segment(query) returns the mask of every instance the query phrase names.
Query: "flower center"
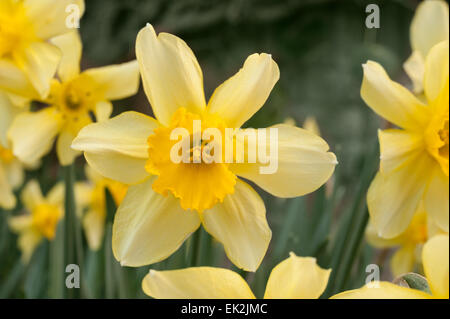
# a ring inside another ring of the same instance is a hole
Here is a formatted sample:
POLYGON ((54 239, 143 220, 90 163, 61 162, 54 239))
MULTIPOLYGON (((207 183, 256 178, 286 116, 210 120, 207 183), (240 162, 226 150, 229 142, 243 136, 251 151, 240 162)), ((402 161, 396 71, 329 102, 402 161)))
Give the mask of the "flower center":
POLYGON ((148 145, 149 159, 146 166, 148 172, 158 176, 152 186, 155 191, 166 196, 170 192, 176 197, 180 199, 180 203, 183 209, 189 209, 201 212, 212 207, 218 202, 222 202, 226 195, 233 193, 237 177, 228 169, 228 164, 223 161, 214 161, 215 151, 214 145, 224 146, 223 140, 215 142, 214 137, 205 138, 204 132, 209 129, 216 129, 221 132, 224 137, 225 124, 218 116, 206 114, 195 114, 188 112, 183 107, 175 112, 168 127, 160 127, 155 129, 153 134, 148 139, 148 145), (177 145, 188 145, 184 148, 176 148, 177 145), (177 135, 181 128, 185 134, 177 135))
POLYGON ((45 237, 50 240, 54 238, 56 231, 56 227, 59 220, 62 216, 61 210, 55 205, 48 204, 46 203, 37 205, 32 212, 32 218, 33 226, 45 237))
POLYGON ((16 59, 27 45, 29 45, 32 41, 36 39, 35 33, 33 27, 26 14, 26 11, 22 1, 5 0, 0 2, 0 58, 7 58, 16 59))
POLYGON ((0 145, 0 161, 6 164, 10 164, 14 159, 14 156, 11 150, 5 148, 0 145))

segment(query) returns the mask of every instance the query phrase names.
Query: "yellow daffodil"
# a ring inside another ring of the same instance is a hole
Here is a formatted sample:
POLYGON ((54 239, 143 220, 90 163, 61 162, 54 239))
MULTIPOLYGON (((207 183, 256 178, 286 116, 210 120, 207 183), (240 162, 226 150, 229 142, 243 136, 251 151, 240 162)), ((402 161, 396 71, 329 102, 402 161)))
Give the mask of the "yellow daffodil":
POLYGON ((71 30, 67 24, 70 5, 76 5, 77 10, 72 13, 80 16, 75 18, 80 18, 84 11, 84 0, 0 0, 0 89, 4 89, 21 95, 45 98, 50 90, 50 80, 54 75, 61 58, 61 51, 54 45, 48 42, 52 38, 66 33, 71 30))
MULTIPOLYGON (((286 125, 276 125, 278 132, 278 171, 273 174, 259 174, 260 163, 207 163, 202 160, 198 163, 174 163, 170 158, 170 150, 175 142, 170 139, 171 131, 182 127, 193 134, 193 120, 200 120, 202 132, 208 128, 238 128, 262 107, 279 77, 279 69, 269 54, 254 54, 249 57, 240 71, 216 89, 207 106, 204 98, 202 72, 193 53, 184 41, 173 35, 165 33, 156 34, 152 26, 148 25, 137 35, 136 52, 146 94, 152 106, 156 119, 136 112, 127 112, 104 122, 92 124, 82 129, 71 146, 77 150, 83 150, 89 164, 105 177, 131 185, 124 200, 117 210, 113 227, 113 253, 122 265, 139 266, 154 263, 166 258, 179 248, 185 239, 202 224, 208 232, 225 246, 225 250, 231 261, 239 267, 249 271, 255 271, 264 256, 271 238, 271 231, 266 220, 264 203, 257 193, 246 183, 236 177, 241 176, 254 182, 267 191, 279 197, 295 197, 311 192, 320 187, 332 175, 336 162, 334 154, 328 152, 329 146, 321 138, 302 129, 286 125)), ((202 150, 194 147, 189 153, 192 158, 202 150)))
POLYGON ((11 230, 19 235, 18 244, 22 252, 22 259, 25 263, 28 262, 38 244, 45 238, 52 241, 55 236, 57 224, 64 214, 63 204, 64 196, 64 188, 63 184, 58 184, 44 197, 41 192, 39 184, 35 180, 31 180, 24 188, 21 195, 21 199, 26 211, 23 215, 16 216, 9 218, 9 225, 11 230))
POLYGON ((9 147, 9 143, 7 137, 7 132, 14 118, 20 113, 29 110, 30 103, 29 99, 8 93, 4 91, 0 90, 0 144, 4 147, 9 147))
POLYGON ((423 79, 425 71, 425 60, 431 48, 440 42, 449 40, 449 10, 447 2, 440 0, 429 0, 421 2, 418 6, 411 25, 410 32, 410 39, 413 52, 404 65, 405 70, 411 79, 413 83, 415 93, 419 94, 423 92, 423 79))
POLYGON ((78 32, 74 31, 52 39, 52 43, 62 51, 63 57, 57 71, 59 81, 55 79, 51 83, 51 90, 49 96, 42 101, 50 106, 36 112, 25 112, 16 117, 11 126, 8 137, 11 141, 14 154, 23 161, 32 161, 40 158, 50 151, 54 141, 57 136, 56 150, 61 166, 70 165, 79 153, 70 148, 72 141, 82 127, 92 122, 91 113, 95 114, 96 120, 101 121, 109 118, 112 111, 112 105, 110 101, 124 98, 133 95, 137 92, 139 84, 139 73, 137 61, 86 70, 80 73, 79 65, 81 56, 82 47, 78 32))
POLYGON ((424 82, 425 103, 405 88, 390 79, 384 69, 375 62, 369 61, 364 66, 364 77, 361 90, 361 95, 365 102, 377 113, 400 128, 379 131, 381 160, 380 169, 369 189, 367 199, 371 222, 381 237, 390 238, 396 237, 406 230, 423 200, 425 210, 436 225, 448 234, 449 206, 449 65, 449 42, 443 41, 433 47, 426 58, 424 82))
MULTIPOLYGON (((209 267, 195 267, 178 270, 160 271, 150 270, 143 280, 142 285, 143 291, 151 297, 159 299, 255 299, 254 295, 244 279, 238 274, 228 269, 209 267)), ((331 270, 326 270, 317 265, 315 258, 307 257, 298 257, 292 252, 289 257, 274 267, 267 282, 264 299, 318 299, 326 288, 331 270)))
POLYGON ((441 299, 449 299, 449 236, 441 234, 433 237, 423 246, 422 257, 425 275, 430 287, 431 295, 427 293, 414 289, 402 287, 396 285, 388 282, 372 282, 361 288, 344 292, 331 297, 337 299, 425 299, 432 298, 441 299))
POLYGON ((4 148, 0 143, 0 208, 11 209, 15 207, 16 203, 16 199, 13 191, 22 185, 24 178, 23 164, 13 155, 11 150, 4 148))
POLYGON ((84 188, 83 199, 83 206, 87 207, 87 211, 82 217, 82 223, 86 236, 88 245, 91 250, 98 250, 101 246, 104 234, 106 216, 105 193, 105 187, 109 190, 116 204, 119 205, 125 196, 128 187, 122 183, 108 179, 103 177, 88 166, 86 166, 86 174, 88 179, 88 183, 83 183, 84 188))
POLYGON ((367 228, 366 235, 369 243, 375 247, 380 248, 395 248, 397 249, 391 259, 390 264, 391 270, 394 276, 397 277, 403 274, 414 271, 417 266, 421 264, 421 254, 423 245, 428 239, 441 232, 429 219, 422 205, 412 219, 410 224, 406 230, 401 234, 391 239, 386 239, 377 235, 377 231, 371 222, 367 228))

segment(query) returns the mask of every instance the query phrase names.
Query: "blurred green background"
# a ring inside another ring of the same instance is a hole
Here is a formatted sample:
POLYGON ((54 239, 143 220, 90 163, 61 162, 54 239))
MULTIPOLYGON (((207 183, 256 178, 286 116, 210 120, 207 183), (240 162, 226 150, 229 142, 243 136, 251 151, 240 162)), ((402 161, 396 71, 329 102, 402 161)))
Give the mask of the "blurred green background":
MULTIPOLYGON (((410 53, 409 26, 419 0, 364 1, 360 0, 163 0, 87 0, 80 30, 84 44, 83 68, 100 66, 135 59, 134 46, 137 33, 149 21, 158 32, 170 32, 184 39, 195 53, 203 70, 206 97, 209 98, 216 87, 239 70, 248 55, 257 52, 269 52, 280 67, 281 77, 265 106, 245 125, 255 127, 266 127, 292 117, 300 127, 307 116, 314 116, 319 124, 322 135, 338 157, 339 165, 331 182, 312 195, 297 199, 281 200, 263 193, 273 237, 267 256, 256 274, 244 274, 258 297, 262 296, 267 277, 274 265, 287 257, 289 250, 303 256, 316 256, 323 267, 336 266, 335 253, 348 253, 352 258, 346 270, 333 269, 341 289, 361 286, 364 282, 366 264, 373 262, 383 265, 389 252, 377 252, 366 244, 360 244, 361 232, 354 238, 347 238, 352 229, 356 231, 367 223, 367 213, 364 206, 366 189, 378 164, 376 129, 385 125, 362 101, 359 93, 362 77, 361 64, 370 59, 382 64, 392 78, 407 86, 411 85, 401 66, 410 53), (367 29, 365 25, 366 14, 365 9, 370 2, 380 6, 380 29, 367 29)), ((140 281, 150 268, 165 269, 180 268, 189 258, 189 240, 180 250, 167 260, 156 265, 138 268, 121 268, 104 248, 100 256, 91 252, 87 254, 87 278, 93 297, 143 297, 140 287, 140 281)), ((21 278, 8 292, 10 297, 49 297, 48 282, 52 275, 47 256, 52 249, 47 242, 39 248, 25 274, 14 267, 19 255, 14 236, 8 232, 6 223, 2 223, 0 246, 0 284, 15 275, 21 278)), ((201 231, 202 244, 214 249, 204 249, 197 258, 197 265, 213 265, 233 268, 220 246, 201 231)), ((53 153, 44 158, 44 167, 28 175, 39 179, 47 191, 61 175, 53 153)), ((116 103, 115 114, 131 109, 151 114, 151 108, 142 90, 136 96, 116 103)), ((83 158, 78 161, 78 176, 82 176, 83 158)), ((382 278, 392 279, 387 268, 382 274, 382 278)))

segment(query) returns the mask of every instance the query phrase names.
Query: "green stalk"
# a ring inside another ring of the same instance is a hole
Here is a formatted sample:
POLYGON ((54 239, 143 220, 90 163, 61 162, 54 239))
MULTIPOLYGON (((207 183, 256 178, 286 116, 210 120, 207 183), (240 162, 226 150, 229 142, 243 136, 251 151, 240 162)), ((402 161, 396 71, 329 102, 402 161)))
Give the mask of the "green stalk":
POLYGON ((63 222, 60 222, 57 227, 55 238, 50 242, 50 253, 49 290, 49 294, 50 298, 60 299, 64 298, 65 290, 65 281, 64 277, 65 273, 64 261, 65 255, 65 245, 64 226, 63 222))
POLYGON ((65 211, 64 226, 65 248, 65 267, 70 264, 77 264, 80 269, 80 289, 72 288, 74 289, 66 289, 66 297, 69 298, 89 298, 91 294, 90 293, 85 279, 84 268, 84 256, 81 225, 76 213, 75 188, 74 190, 75 180, 75 167, 73 165, 63 167, 64 171, 65 189, 65 198, 64 205, 65 211))
POLYGON ((9 274, 5 282, 1 285, 0 290, 0 299, 4 299, 9 297, 13 292, 19 284, 26 270, 27 266, 23 264, 22 260, 20 258, 16 263, 12 270, 9 274))

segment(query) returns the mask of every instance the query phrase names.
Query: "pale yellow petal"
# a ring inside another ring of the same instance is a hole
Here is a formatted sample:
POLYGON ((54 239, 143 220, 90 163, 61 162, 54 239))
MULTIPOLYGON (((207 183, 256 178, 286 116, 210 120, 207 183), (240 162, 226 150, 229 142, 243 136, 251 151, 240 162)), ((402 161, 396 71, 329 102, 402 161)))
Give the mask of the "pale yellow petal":
POLYGON ((422 258, 425 274, 430 286, 430 288, 434 297, 448 299, 449 297, 449 235, 437 235, 430 239, 424 246, 422 252, 422 258))
POLYGON ((290 253, 290 257, 286 259, 274 267, 269 277, 265 292, 264 299, 318 299, 326 289, 331 271, 331 269, 322 269, 317 263, 315 258, 309 257, 297 257, 294 253, 290 253))
POLYGON ((279 68, 270 55, 263 53, 261 54, 254 54, 248 57, 240 71, 217 88, 213 94, 208 104, 208 112, 213 114, 216 113, 222 117, 229 127, 239 127, 252 117, 263 105, 269 96, 271 91, 278 80, 280 76, 279 68))
POLYGON ((91 250, 96 251, 100 249, 102 245, 105 225, 105 216, 101 213, 94 210, 87 211, 82 220, 83 227, 85 232, 88 245, 91 250))
POLYGON ((429 299, 433 297, 426 293, 419 290, 403 287, 387 282, 373 282, 368 284, 361 288, 352 290, 345 291, 333 296, 329 299, 429 299))
POLYGON ((107 101, 100 101, 102 102, 98 102, 95 107, 95 114, 97 122, 105 121, 105 120, 109 119, 112 113, 113 109, 113 105, 111 102, 107 101))
POLYGON ((96 90, 101 92, 104 94, 104 98, 108 100, 113 100, 122 99, 136 94, 139 87, 139 66, 136 60, 125 63, 90 69, 83 72, 81 76, 86 76, 93 80, 96 86, 96 90))
POLYGON ((266 212, 264 203, 258 194, 247 184, 240 180, 238 180, 235 186, 234 193, 225 197, 223 203, 216 204, 212 209, 208 210, 203 213, 203 224, 206 230, 220 242, 224 245, 225 251, 229 259, 239 268, 249 271, 256 271, 262 260, 267 250, 272 234, 266 219, 266 212))
POLYGON ((4 148, 8 148, 7 132, 13 120, 16 116, 22 112, 27 111, 28 107, 16 106, 10 97, 10 95, 0 90, 0 115, 1 113, 0 120, 0 146, 3 146, 4 148))
POLYGON ((62 82, 67 82, 71 80, 77 76, 80 72, 80 63, 82 52, 82 45, 79 33, 74 30, 62 35, 56 37, 51 39, 51 43, 55 45, 60 49, 62 53, 62 57, 57 70, 57 73, 62 82))
POLYGON ((194 54, 184 41, 173 35, 166 33, 157 34, 151 25, 147 24, 138 34, 136 42, 136 55, 139 63, 144 89, 149 100, 156 118, 163 124, 168 124, 172 115, 178 108, 183 107, 192 112, 198 113, 204 110, 206 104, 203 89, 203 78, 201 69, 194 54))
POLYGON ((7 175, 3 167, 2 163, 0 163, 0 207, 6 209, 11 209, 15 207, 16 203, 16 199, 13 192, 12 188, 8 180, 7 175))
POLYGON ((442 41, 449 39, 449 19, 448 4, 444 1, 439 1, 432 0, 430 1, 424 1, 419 4, 411 24, 410 31, 411 44, 414 51, 419 51, 424 58, 428 55, 429 50, 436 44, 442 41))
POLYGON ((430 172, 432 176, 429 184, 425 194, 424 200, 425 208, 429 215, 433 221, 439 228, 448 233, 449 231, 449 177, 445 175, 442 171, 440 167, 435 167, 434 171, 430 172))
POLYGON ((22 68, 33 86, 36 90, 41 98, 46 98, 50 91, 50 82, 55 74, 62 55, 61 51, 55 46, 48 43, 40 42, 34 42, 25 50, 23 59, 20 63, 22 68))
POLYGON ((397 250, 391 258, 391 262, 390 264, 392 273, 395 278, 399 276, 413 271, 416 262, 415 255, 415 245, 407 245, 397 250))
MULTIPOLYGON (((62 207, 64 203, 65 193, 65 184, 62 182, 58 182, 57 184, 53 186, 46 196, 46 199, 47 203, 61 207, 62 207)), ((75 198, 78 205, 76 194, 76 184, 75 186, 75 198)))
POLYGON ((26 264, 28 263, 36 248, 40 243, 41 242, 43 237, 38 233, 32 229, 31 229, 24 232, 19 236, 18 241, 18 245, 22 253, 21 260, 26 264))
POLYGON ((423 90, 423 82, 425 70, 425 62, 424 58, 419 51, 414 51, 403 65, 405 71, 411 80, 413 84, 413 90, 415 94, 420 94, 423 90))
MULTIPOLYGON (((337 163, 336 157, 333 153, 328 152, 329 148, 328 144, 320 137, 306 130, 296 127, 284 124, 280 124, 266 129, 267 145, 266 153, 269 157, 269 163, 273 163, 272 167, 277 168, 267 173, 261 173, 261 168, 266 167, 269 171, 269 164, 255 163, 230 164, 231 170, 236 174, 252 181, 265 190, 276 196, 283 198, 301 196, 314 191, 324 184, 331 176, 337 163), (270 129, 278 129, 278 152, 273 152, 269 148, 275 148, 276 144, 270 141, 270 129)), ((250 146, 246 149, 253 149, 250 146)))
POLYGON ((151 270, 144 278, 142 284, 143 291, 148 295, 157 299, 254 299, 255 297, 244 279, 236 273, 227 269, 208 267, 197 267, 178 270, 160 271, 151 270))
POLYGON ((149 176, 144 167, 148 158, 147 143, 147 139, 158 125, 157 121, 150 117, 140 113, 134 112, 125 112, 111 119, 89 125, 82 129, 72 144, 72 148, 76 150, 84 151, 86 159, 93 168, 104 176, 127 184, 137 183, 149 176))
POLYGON ((85 8, 84 0, 60 0, 56 1, 52 0, 25 0, 24 2, 27 9, 27 14, 33 22, 38 36, 43 39, 48 39, 68 32, 74 29, 69 27, 73 21, 72 17, 79 13, 79 18, 81 18, 84 12, 85 8), (76 5, 77 9, 74 10, 72 5, 76 5))
POLYGON ((56 149, 57 154, 59 161, 62 166, 67 166, 72 164, 77 156, 81 155, 81 152, 75 150, 70 147, 75 137, 72 131, 63 129, 57 138, 56 149))
POLYGON ((25 178, 25 174, 23 166, 19 160, 15 159, 12 162, 5 165, 4 166, 6 173, 7 178, 9 183, 14 190, 21 186, 23 183, 25 178))
POLYGON ((449 41, 444 41, 432 47, 426 59, 424 82, 424 90, 428 100, 431 103, 440 97, 446 85, 447 87, 446 96, 447 100, 442 106, 447 108, 448 113, 448 98, 449 64, 449 41))
POLYGON ((44 202, 44 198, 42 194, 41 189, 38 182, 36 180, 32 180, 27 183, 22 191, 21 195, 21 199, 23 204, 28 211, 31 212, 37 204, 38 205, 44 202))
POLYGON ((408 90, 399 84, 391 80, 381 65, 372 61, 368 61, 363 67, 364 73, 363 82, 361 88, 361 96, 367 105, 379 115, 396 125, 403 128, 415 130, 422 130, 427 123, 428 119, 428 112, 426 106, 408 90))
POLYGON ((33 162, 38 160, 44 155, 48 153, 51 149, 56 136, 59 132, 63 124, 62 115, 53 108, 47 108, 37 112, 25 112, 18 115, 13 122, 9 130, 8 135, 9 139, 12 144, 12 148, 14 155, 24 162, 33 162))
POLYGON ((10 61, 4 59, 0 59, 0 88, 9 92, 22 95, 31 98, 39 98, 39 95, 36 90, 32 85, 24 71, 10 61))
POLYGON ((429 169, 433 164, 433 159, 426 154, 413 157, 401 168, 386 175, 379 172, 372 182, 368 191, 367 198, 367 202, 369 211, 373 224, 377 230, 380 237, 391 238, 398 236, 407 228, 423 197, 426 185, 429 179, 429 169))
POLYGON ((8 225, 12 232, 19 234, 29 229, 32 225, 32 218, 31 214, 22 214, 24 215, 19 215, 11 217, 8 220, 8 225))
POLYGON ((411 158, 416 156, 422 152, 424 152, 425 144, 423 133, 409 131, 396 129, 390 129, 386 130, 379 130, 378 134, 380 146, 380 169, 383 174, 387 174, 395 170, 400 168, 411 160, 411 158))
POLYGON ((158 262, 167 258, 179 248, 188 236, 200 226, 200 219, 196 212, 182 210, 178 200, 171 195, 164 196, 153 191, 151 186, 156 177, 152 177, 140 184, 130 186, 126 196, 120 205, 114 218, 112 245, 115 258, 126 266, 141 266, 158 262))
POLYGON ((370 245, 371 245, 377 248, 388 248, 400 245, 401 241, 401 240, 400 236, 402 235, 392 238, 388 239, 381 237, 378 235, 378 231, 371 220, 370 218, 365 235, 366 235, 366 239, 370 245))

